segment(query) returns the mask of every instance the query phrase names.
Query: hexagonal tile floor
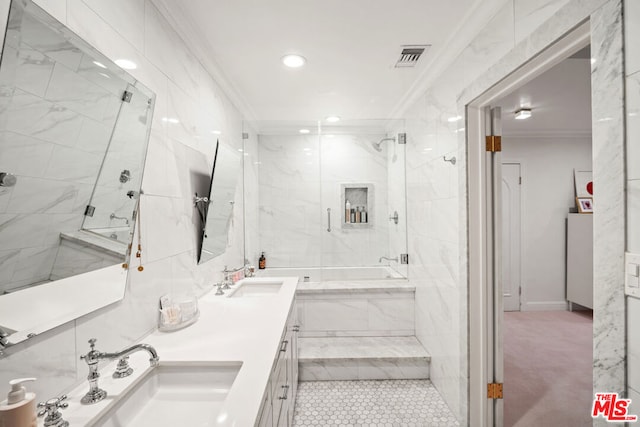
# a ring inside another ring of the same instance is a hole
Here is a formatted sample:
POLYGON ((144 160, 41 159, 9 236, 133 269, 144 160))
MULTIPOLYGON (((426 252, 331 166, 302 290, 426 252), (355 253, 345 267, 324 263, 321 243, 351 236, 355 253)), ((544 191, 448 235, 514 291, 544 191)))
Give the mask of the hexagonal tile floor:
POLYGON ((294 427, 309 426, 383 427, 448 427, 459 426, 457 421, 435 388, 429 380, 365 380, 361 381, 313 381, 300 383, 295 408, 294 427))

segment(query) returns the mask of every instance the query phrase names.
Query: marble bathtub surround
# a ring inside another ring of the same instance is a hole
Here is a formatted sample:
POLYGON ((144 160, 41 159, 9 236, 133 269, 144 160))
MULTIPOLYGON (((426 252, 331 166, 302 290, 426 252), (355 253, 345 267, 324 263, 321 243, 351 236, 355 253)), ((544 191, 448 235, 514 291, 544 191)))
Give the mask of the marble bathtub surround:
MULTIPOLYGON (((26 288, 123 263, 131 234, 140 187, 153 107, 153 93, 32 2, 13 1, 10 11, 0 73, 0 106, 4 120, 0 124, 0 170, 12 172, 18 180, 15 186, 3 188, 0 195, 0 293, 21 291, 26 288), (94 231, 104 236, 91 237, 89 232, 78 234, 87 237, 80 246, 62 237, 76 234, 82 229, 94 231), (106 239, 114 241, 95 246, 89 242, 106 239)), ((68 318, 70 313, 57 313, 48 318, 42 316, 50 310, 34 311, 33 329, 8 339, 14 345, 18 336, 38 333, 59 325, 54 318, 68 318)), ((126 278, 124 274, 113 287, 122 298, 126 278)), ((0 324, 13 330, 14 321, 5 314, 0 324)), ((71 311, 76 316, 88 313, 76 307, 71 311)), ((39 298, 37 293, 30 292, 31 298, 39 298)), ((103 303, 114 302, 111 297, 103 303)))

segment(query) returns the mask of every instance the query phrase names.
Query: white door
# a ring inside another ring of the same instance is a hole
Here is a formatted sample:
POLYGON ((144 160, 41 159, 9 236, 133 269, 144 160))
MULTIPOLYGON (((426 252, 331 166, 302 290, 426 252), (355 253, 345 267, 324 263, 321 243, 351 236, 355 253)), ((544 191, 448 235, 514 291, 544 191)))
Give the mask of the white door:
POLYGON ((520 196, 521 168, 519 163, 502 163, 502 189, 501 193, 502 201, 502 278, 504 311, 520 311, 520 302, 521 252, 520 247, 521 237, 521 201, 520 196))

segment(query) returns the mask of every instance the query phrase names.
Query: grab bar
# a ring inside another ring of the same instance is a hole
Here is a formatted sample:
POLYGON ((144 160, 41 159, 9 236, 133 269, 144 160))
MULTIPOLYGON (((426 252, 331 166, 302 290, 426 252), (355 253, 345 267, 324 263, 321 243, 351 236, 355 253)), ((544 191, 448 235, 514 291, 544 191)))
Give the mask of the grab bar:
POLYGON ((330 216, 331 208, 327 208, 328 221, 328 225, 327 232, 331 232, 331 218, 330 216))

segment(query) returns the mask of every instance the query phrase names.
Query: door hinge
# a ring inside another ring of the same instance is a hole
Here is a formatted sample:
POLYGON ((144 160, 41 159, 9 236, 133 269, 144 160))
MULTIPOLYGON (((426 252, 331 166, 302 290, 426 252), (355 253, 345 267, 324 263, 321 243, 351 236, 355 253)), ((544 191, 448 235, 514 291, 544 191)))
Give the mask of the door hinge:
POLYGON ((407 140, 406 133, 399 133, 398 136, 398 144, 406 144, 407 142, 407 140))
POLYGON ((404 253, 403 252, 400 256, 401 264, 409 264, 409 255, 404 253))
POLYGON ((249 134, 250 133, 244 132, 242 134, 242 139, 245 140, 249 139, 249 134))
POLYGON ((95 211, 95 207, 91 205, 87 205, 84 214, 86 216, 93 217, 95 211))
POLYGON ((488 386, 487 391, 487 395, 488 399, 502 399, 503 397, 503 384, 501 383, 489 383, 488 386))
POLYGON ((489 152, 501 152, 501 136, 497 135, 489 135, 487 136, 486 137, 486 151, 489 152))
POLYGON ((520 175, 519 180, 519 185, 523 184, 522 183, 522 178, 520 175))

